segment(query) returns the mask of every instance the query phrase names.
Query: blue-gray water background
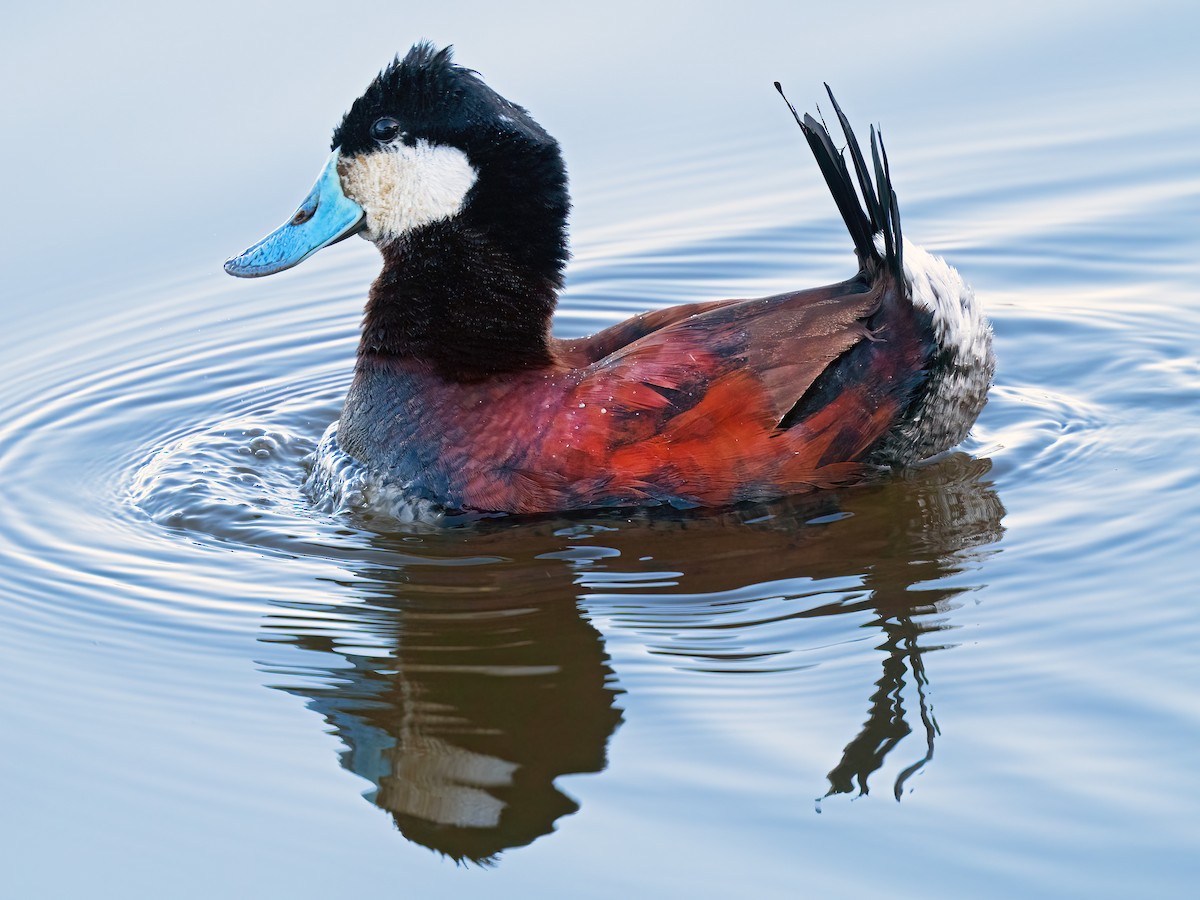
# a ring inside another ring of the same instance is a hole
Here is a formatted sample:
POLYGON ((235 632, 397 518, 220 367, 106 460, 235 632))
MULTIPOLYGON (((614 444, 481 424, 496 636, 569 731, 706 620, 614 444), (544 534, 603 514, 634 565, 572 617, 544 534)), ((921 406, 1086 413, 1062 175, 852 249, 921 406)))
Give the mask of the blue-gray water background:
POLYGON ((614 3, 584 11, 548 4, 212 4, 186 11, 144 3, 7 9, 0 38, 0 159, 6 172, 0 250, 0 895, 7 897, 648 896, 1191 896, 1200 867, 1200 614, 1196 599, 1200 413, 1200 72, 1190 3, 1016 3, 988 12, 957 4, 614 3), (882 122, 908 235, 960 268, 995 321, 1000 366, 992 399, 964 452, 876 488, 711 517, 587 517, 434 534, 318 512, 299 493, 304 458, 337 410, 349 377, 363 293, 378 264, 368 244, 349 241, 270 281, 234 282, 219 264, 283 220, 310 187, 339 116, 389 57, 423 36, 445 44, 561 139, 573 179, 573 259, 557 332, 581 335, 648 307, 829 283, 852 273, 852 252, 810 156, 770 83, 778 78, 803 110, 829 81, 857 126, 882 122))

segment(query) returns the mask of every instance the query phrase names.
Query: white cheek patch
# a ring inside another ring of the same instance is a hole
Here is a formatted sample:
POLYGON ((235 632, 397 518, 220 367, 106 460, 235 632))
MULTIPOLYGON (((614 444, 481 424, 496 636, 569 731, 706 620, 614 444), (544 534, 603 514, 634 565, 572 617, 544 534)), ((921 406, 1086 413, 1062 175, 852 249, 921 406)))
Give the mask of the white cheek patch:
POLYGON ((341 159, 338 168, 342 189, 347 197, 360 205, 366 213, 366 237, 373 242, 398 237, 418 227, 455 216, 462 210, 467 195, 477 179, 478 173, 461 150, 445 145, 435 145, 420 139, 414 146, 401 144, 341 159))

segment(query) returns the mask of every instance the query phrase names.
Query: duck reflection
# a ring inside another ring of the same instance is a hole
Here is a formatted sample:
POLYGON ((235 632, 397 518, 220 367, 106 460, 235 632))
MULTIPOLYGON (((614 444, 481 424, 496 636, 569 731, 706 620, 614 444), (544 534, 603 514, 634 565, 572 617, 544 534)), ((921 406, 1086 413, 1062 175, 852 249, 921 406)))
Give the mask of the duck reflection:
MULTIPOLYGON (((556 783, 561 776, 603 771, 609 740, 622 721, 615 678, 601 636, 587 616, 608 611, 588 587, 630 576, 644 605, 680 589, 697 597, 785 579, 857 578, 861 588, 835 601, 797 609, 794 619, 867 612, 882 635, 882 676, 873 684, 866 721, 829 774, 829 793, 866 793, 869 778, 915 726, 926 736, 922 752, 895 779, 897 798, 909 776, 931 759, 937 727, 927 700, 923 655, 946 644, 925 637, 948 627, 944 619, 965 587, 937 582, 969 566, 1002 535, 1003 505, 984 480, 990 463, 960 455, 876 487, 718 514, 609 516, 510 523, 420 535, 374 535, 370 547, 348 563, 355 579, 346 586, 359 600, 319 609, 289 603, 267 622, 265 639, 325 654, 323 665, 303 669, 305 685, 280 688, 305 697, 345 745, 342 764, 374 785, 366 797, 390 815, 405 837, 459 860, 492 861, 504 850, 534 841, 579 807, 556 783), (643 576, 664 570, 679 573, 675 584, 656 587, 643 576), (916 689, 916 723, 904 704, 909 678, 916 689)), ((621 595, 621 608, 629 610, 631 595, 621 595)))
POLYGON ((335 653, 349 665, 317 671, 329 687, 286 690, 308 696, 310 708, 322 714, 346 746, 341 764, 375 785, 365 796, 389 814, 405 837, 459 860, 487 861, 506 848, 525 844, 552 830, 555 820, 579 808, 554 782, 561 775, 601 771, 606 765, 606 743, 622 719, 613 702, 617 691, 599 633, 581 615, 569 593, 520 592, 521 577, 506 588, 492 571, 502 560, 463 560, 482 564, 423 569, 418 584, 403 570, 367 569, 361 574, 372 589, 367 603, 337 612, 353 617, 352 634, 303 633, 293 620, 274 635, 309 649, 335 653))
POLYGON ((916 714, 924 739, 924 753, 896 776, 892 793, 899 800, 909 778, 932 759, 939 730, 928 701, 924 654, 953 645, 923 637, 950 629, 943 614, 950 612, 968 587, 940 584, 947 577, 977 563, 980 554, 1001 538, 1004 509, 994 491, 980 484, 978 479, 991 468, 987 461, 962 458, 948 464, 955 477, 943 480, 938 472, 918 473, 912 492, 890 493, 870 517, 860 517, 858 536, 865 548, 874 545, 876 553, 864 571, 863 586, 870 594, 859 606, 876 613, 868 627, 878 627, 885 637, 876 649, 883 651, 882 673, 871 696, 868 716, 860 732, 845 746, 841 760, 828 774, 829 794, 868 793, 868 777, 883 766, 886 757, 915 727, 905 709, 906 678, 913 682, 916 704, 916 714))

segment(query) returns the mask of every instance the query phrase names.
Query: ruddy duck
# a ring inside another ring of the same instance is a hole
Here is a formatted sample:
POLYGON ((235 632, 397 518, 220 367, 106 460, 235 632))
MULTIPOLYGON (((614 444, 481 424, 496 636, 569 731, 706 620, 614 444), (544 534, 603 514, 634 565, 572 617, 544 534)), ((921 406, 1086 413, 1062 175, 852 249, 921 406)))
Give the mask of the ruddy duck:
POLYGON ((968 286, 951 266, 904 240, 883 141, 871 130, 869 162, 830 92, 849 152, 849 165, 822 122, 793 110, 853 241, 860 269, 849 281, 757 299, 709 301, 647 312, 586 338, 560 341, 550 332, 567 256, 568 185, 559 146, 524 110, 491 90, 477 73, 453 64, 450 51, 422 43, 381 72, 333 131, 332 154, 312 191, 288 223, 224 266, 233 276, 254 277, 287 269, 324 247, 358 232, 379 247, 384 267, 369 292, 354 377, 335 435, 342 450, 404 495, 447 512, 521 514, 628 505, 720 506, 852 484, 882 467, 917 462, 963 441, 983 406, 994 369, 991 330, 968 286))

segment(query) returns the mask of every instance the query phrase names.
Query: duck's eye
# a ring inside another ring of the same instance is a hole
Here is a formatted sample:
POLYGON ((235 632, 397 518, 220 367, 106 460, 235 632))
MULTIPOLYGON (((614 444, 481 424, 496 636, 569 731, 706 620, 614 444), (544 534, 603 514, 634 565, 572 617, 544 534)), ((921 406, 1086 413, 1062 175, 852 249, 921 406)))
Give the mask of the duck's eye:
POLYGON ((375 121, 372 125, 370 131, 373 138, 382 143, 386 143, 392 141, 401 131, 400 123, 392 117, 384 117, 375 121))

